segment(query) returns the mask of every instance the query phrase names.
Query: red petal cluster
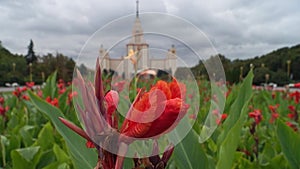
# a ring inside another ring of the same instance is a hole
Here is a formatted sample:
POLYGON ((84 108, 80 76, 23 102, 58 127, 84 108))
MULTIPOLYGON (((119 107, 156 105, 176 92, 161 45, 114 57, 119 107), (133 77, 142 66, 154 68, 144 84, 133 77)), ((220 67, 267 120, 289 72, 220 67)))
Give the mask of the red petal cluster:
POLYGON ((263 117, 261 113, 261 110, 257 109, 253 110, 255 111, 249 113, 249 117, 254 119, 256 124, 258 125, 261 121, 262 121, 263 117))
POLYGON ((51 98, 49 95, 45 100, 52 105, 58 107, 59 106, 58 103, 59 103, 57 98, 51 99, 51 98))
POLYGON ((138 97, 134 103, 132 109, 129 111, 126 119, 122 126, 121 133, 127 136, 137 138, 146 138, 158 136, 166 133, 172 129, 178 124, 179 120, 183 118, 187 111, 189 107, 189 105, 185 103, 184 99, 186 90, 183 84, 178 83, 175 79, 169 83, 159 80, 149 91, 138 95, 138 97))
POLYGON ((298 91, 294 91, 296 92, 293 92, 289 94, 290 98, 294 99, 295 103, 298 104, 300 100, 300 92, 298 91))

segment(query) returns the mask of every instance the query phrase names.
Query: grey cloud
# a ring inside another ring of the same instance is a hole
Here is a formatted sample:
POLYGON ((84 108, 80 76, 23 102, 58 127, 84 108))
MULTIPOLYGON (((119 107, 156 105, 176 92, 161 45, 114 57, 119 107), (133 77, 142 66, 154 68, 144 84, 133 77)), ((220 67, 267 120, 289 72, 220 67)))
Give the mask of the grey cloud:
MULTIPOLYGON (((214 0, 210 1, 194 0, 164 0, 140 1, 140 8, 141 12, 162 12, 181 17, 188 20, 203 31, 213 43, 218 51, 231 59, 252 57, 263 54, 272 50, 278 47, 294 45, 300 42, 300 13, 299 8, 300 2, 296 0, 282 1, 278 0, 270 1, 260 1, 234 0, 224 1, 214 0)), ((4 45, 13 52, 21 53, 25 53, 29 40, 33 39, 35 43, 36 52, 41 54, 58 51, 74 57, 76 57, 85 43, 93 33, 106 24, 117 18, 135 13, 135 0, 109 1, 100 0, 79 1, 81 0, 48 1, 28 0, 24 1, 20 0, 0 0, 0 9, 2 13, 0 16, 0 26, 1 24, 0 39, 4 45)), ((193 44, 203 46, 206 55, 210 53, 206 42, 200 41, 181 25, 171 25, 162 27, 170 32, 184 32, 193 44)), ((104 41, 117 41, 119 37, 117 32, 127 31, 129 36, 133 25, 134 16, 132 21, 124 22, 121 27, 115 27, 107 32, 116 32, 109 38, 102 39, 104 41)), ((159 22, 164 22, 161 18, 147 19, 141 18, 142 23, 146 30, 152 25, 164 25, 159 22)), ((95 50, 93 54, 97 54, 101 42, 94 42, 89 50, 95 50)), ((158 43, 157 46, 164 45, 167 50, 173 41, 165 43, 158 43)), ((122 53, 122 49, 118 49, 115 54, 122 53)), ((148 43, 152 42, 150 38, 148 43)), ((107 47, 111 45, 108 42, 107 47)))

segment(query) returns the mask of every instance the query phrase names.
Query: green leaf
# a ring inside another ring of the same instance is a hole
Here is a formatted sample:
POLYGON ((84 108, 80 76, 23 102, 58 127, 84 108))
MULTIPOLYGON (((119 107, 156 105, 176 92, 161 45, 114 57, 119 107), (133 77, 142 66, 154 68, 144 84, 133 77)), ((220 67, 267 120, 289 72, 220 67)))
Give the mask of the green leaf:
POLYGON ((57 71, 54 72, 54 73, 50 75, 46 81, 46 84, 44 88, 43 89, 43 96, 46 98, 48 96, 52 97, 50 98, 55 98, 57 93, 56 81, 57 75, 57 71))
POLYGON ((264 148, 262 152, 259 156, 259 160, 261 165, 265 165, 266 164, 277 154, 274 153, 276 153, 273 146, 269 143, 265 143, 265 144, 264 148))
POLYGON ((129 168, 133 168, 134 166, 133 159, 131 158, 126 158, 124 159, 123 168, 127 168, 125 169, 129 168))
POLYGON ((35 169, 38 161, 39 161, 41 153, 40 148, 41 147, 27 147, 29 148, 17 149, 12 151, 11 153, 13 168, 22 168, 31 169, 35 169))
POLYGON ((53 151, 56 157, 57 161, 62 163, 63 162, 68 162, 70 159, 66 153, 56 144, 54 144, 53 149, 53 151))
POLYGON ((23 142, 26 148, 27 147, 28 147, 32 145, 33 143, 33 138, 31 130, 35 128, 34 126, 26 125, 22 127, 19 132, 20 132, 20 134, 22 137, 23 142))
POLYGON ((2 134, 0 137, 1 151, 2 162, 3 166, 6 166, 6 148, 9 143, 8 139, 4 136, 2 134))
POLYGON ((248 105, 250 101, 252 94, 252 86, 253 74, 251 70, 242 84, 238 96, 232 106, 230 110, 229 119, 225 120, 227 127, 228 133, 225 138, 223 142, 221 144, 219 150, 219 156, 218 161, 216 167, 218 169, 231 169, 232 167, 235 156, 235 154, 238 144, 240 140, 242 127, 245 120, 248 108, 248 105))
POLYGON ((67 104, 68 95, 71 89, 71 87, 72 86, 68 87, 64 93, 60 95, 60 97, 58 99, 59 107, 61 110, 66 111, 66 107, 67 108, 70 106, 68 105, 67 104))
POLYGON ((44 169, 70 169, 70 166, 66 163, 62 163, 57 162, 53 163, 43 168, 44 169))
POLYGON ((244 80, 241 86, 237 86, 233 92, 232 90, 232 95, 236 95, 234 94, 237 93, 237 96, 231 106, 230 105, 229 115, 228 117, 223 124, 224 130, 220 136, 218 141, 221 142, 225 139, 226 135, 227 134, 228 134, 231 129, 236 123, 239 119, 241 114, 241 111, 245 105, 245 104, 249 102, 250 97, 252 97, 252 86, 253 76, 254 76, 252 71, 250 71, 247 76, 244 80))
POLYGON ((62 136, 66 142, 67 145, 69 149, 69 152, 71 155, 74 166, 79 169, 83 168, 88 169, 88 168, 93 169, 97 162, 97 155, 95 151, 91 149, 86 148, 85 144, 86 140, 81 137, 65 126, 58 118, 59 117, 64 117, 63 113, 57 108, 49 104, 31 92, 29 92, 29 96, 32 102, 39 110, 47 115, 54 125, 57 130, 62 136))
POLYGON ((286 158, 292 169, 299 169, 300 167, 300 153, 299 149, 300 145, 300 137, 299 133, 295 132, 283 122, 284 121, 279 120, 277 126, 277 136, 279 140, 282 150, 283 153, 286 158))
POLYGON ((36 168, 38 168, 39 169, 49 165, 50 164, 55 163, 53 162, 57 162, 56 161, 55 155, 52 150, 46 150, 48 151, 43 151, 40 158, 39 162, 36 168))
POLYGON ((50 122, 48 122, 48 124, 47 122, 39 133, 38 135, 38 139, 36 141, 34 145, 36 145, 41 146, 42 150, 47 150, 52 148, 54 141, 53 133, 53 129, 50 122))
POLYGON ((173 156, 175 160, 176 165, 178 168, 187 169, 204 169, 208 168, 208 160, 206 155, 202 148, 200 143, 198 143, 198 136, 194 130, 191 130, 184 139, 183 141, 176 145, 175 149, 174 150, 173 156))

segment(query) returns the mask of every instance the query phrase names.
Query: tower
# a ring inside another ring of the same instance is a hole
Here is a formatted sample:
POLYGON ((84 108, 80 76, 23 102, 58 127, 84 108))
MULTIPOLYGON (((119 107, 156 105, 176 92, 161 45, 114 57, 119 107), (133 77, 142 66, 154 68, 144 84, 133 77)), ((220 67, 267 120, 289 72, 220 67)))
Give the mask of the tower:
POLYGON ((166 67, 167 71, 172 71, 168 73, 172 73, 170 74, 174 75, 177 67, 177 57, 176 52, 175 45, 173 45, 172 44, 171 49, 168 50, 167 57, 167 63, 166 67))
MULTIPOLYGON (((132 36, 130 41, 127 45, 127 52, 128 54, 130 50, 132 50, 136 52, 138 62, 137 63, 137 68, 138 70, 147 68, 148 66, 149 68, 149 52, 148 50, 149 46, 144 39, 144 35, 139 16, 139 1, 137 0, 136 3, 136 15, 133 28, 132 31, 132 36)), ((125 76, 134 73, 133 67, 131 67, 130 63, 127 61, 125 61, 125 64, 128 70, 125 70, 125 76)))

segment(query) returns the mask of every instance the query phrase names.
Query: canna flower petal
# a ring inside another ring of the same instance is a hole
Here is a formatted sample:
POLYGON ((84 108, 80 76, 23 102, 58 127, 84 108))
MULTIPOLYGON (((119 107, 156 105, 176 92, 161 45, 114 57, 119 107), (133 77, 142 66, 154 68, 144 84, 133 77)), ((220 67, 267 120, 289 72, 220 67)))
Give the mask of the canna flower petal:
POLYGON ((170 84, 169 82, 169 87, 172 95, 171 97, 172 99, 177 98, 179 98, 184 99, 186 96, 186 86, 184 84, 177 82, 178 81, 174 78, 170 84))
POLYGON ((102 75, 100 66, 99 62, 100 62, 99 58, 97 58, 96 63, 96 67, 95 84, 95 93, 96 97, 98 100, 98 105, 101 113, 105 118, 106 114, 105 116, 104 100, 104 92, 102 79, 102 75))
POLYGON ((176 126, 179 122, 184 116, 186 114, 189 107, 189 105, 184 103, 181 99, 177 98, 175 98, 167 101, 165 110, 159 118, 153 121, 150 128, 149 127, 149 132, 146 133, 143 137, 147 138, 148 137, 152 137, 167 133, 168 132, 174 128, 176 127, 176 126))
POLYGON ((105 95, 106 107, 106 120, 108 124, 116 129, 118 128, 118 117, 116 113, 117 106, 119 101, 119 96, 117 92, 112 90, 105 95))
POLYGON ((105 95, 106 107, 107 114, 112 114, 117 108, 119 100, 119 96, 117 92, 112 90, 111 90, 105 95))
POLYGON ((136 100, 133 104, 133 108, 129 110, 125 121, 122 126, 121 133, 129 137, 142 138, 157 137, 168 132, 174 128, 184 116, 187 112, 189 105, 185 103, 183 99, 181 99, 184 94, 179 93, 181 89, 175 80, 168 84, 167 82, 160 80, 151 88, 149 92, 143 93, 138 96, 136 100))

